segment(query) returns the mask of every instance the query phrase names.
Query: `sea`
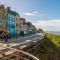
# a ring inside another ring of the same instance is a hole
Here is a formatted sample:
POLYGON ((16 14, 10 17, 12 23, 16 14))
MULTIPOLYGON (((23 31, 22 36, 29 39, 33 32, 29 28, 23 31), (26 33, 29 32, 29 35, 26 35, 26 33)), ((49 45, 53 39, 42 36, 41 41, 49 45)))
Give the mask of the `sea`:
POLYGON ((58 35, 60 36, 60 31, 46 31, 46 32, 58 35))

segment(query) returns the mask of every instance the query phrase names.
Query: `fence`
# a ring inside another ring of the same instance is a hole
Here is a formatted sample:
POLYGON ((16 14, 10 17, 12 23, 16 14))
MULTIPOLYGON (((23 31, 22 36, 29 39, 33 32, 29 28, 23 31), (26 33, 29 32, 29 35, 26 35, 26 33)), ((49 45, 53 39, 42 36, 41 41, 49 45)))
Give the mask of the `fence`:
POLYGON ((0 50, 0 60, 39 60, 39 59, 32 55, 28 53, 21 50, 10 48, 8 48, 8 49, 1 52, 0 50))

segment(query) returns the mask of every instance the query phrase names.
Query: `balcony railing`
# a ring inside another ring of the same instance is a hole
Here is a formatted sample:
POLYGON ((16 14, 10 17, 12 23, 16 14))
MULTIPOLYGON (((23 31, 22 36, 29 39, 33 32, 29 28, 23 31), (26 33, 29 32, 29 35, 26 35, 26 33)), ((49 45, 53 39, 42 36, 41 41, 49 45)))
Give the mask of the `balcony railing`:
POLYGON ((40 60, 38 58, 28 53, 21 50, 10 48, 1 52, 0 50, 0 60, 40 60))

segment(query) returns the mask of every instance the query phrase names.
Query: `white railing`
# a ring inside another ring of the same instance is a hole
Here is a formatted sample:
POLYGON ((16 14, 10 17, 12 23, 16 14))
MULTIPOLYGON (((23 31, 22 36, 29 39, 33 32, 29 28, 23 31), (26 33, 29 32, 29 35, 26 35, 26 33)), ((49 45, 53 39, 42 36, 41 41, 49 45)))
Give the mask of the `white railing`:
POLYGON ((22 58, 24 58, 28 60, 40 60, 38 58, 26 52, 20 50, 20 55, 21 53, 20 57, 21 56, 21 60, 22 60, 22 58))
POLYGON ((0 60, 40 60, 38 58, 28 53, 21 50, 10 48, 8 52, 7 50, 3 52, 0 52, 0 60))

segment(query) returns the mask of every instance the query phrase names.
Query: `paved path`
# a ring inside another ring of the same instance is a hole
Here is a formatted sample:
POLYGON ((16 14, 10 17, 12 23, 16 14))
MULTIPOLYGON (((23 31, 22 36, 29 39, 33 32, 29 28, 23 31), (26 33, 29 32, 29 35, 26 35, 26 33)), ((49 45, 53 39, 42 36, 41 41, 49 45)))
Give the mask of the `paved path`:
MULTIPOLYGON (((24 43, 27 44, 31 45, 31 44, 35 43, 39 40, 43 39, 44 35, 45 34, 38 33, 36 34, 34 34, 27 36, 15 38, 12 38, 8 40, 8 43, 10 47, 23 46, 21 44, 25 45, 24 44, 24 43), (16 41, 14 43, 11 41, 16 41)), ((7 48, 0 48, 1 50, 5 50, 7 48)))
POLYGON ((42 39, 43 38, 43 34, 39 33, 34 34, 25 36, 24 36, 13 38, 8 40, 9 43, 13 41, 14 39, 16 43, 21 43, 25 42, 34 41, 38 39, 38 38, 42 39))

